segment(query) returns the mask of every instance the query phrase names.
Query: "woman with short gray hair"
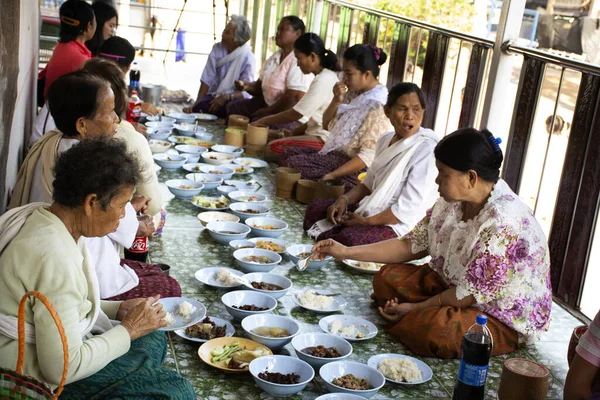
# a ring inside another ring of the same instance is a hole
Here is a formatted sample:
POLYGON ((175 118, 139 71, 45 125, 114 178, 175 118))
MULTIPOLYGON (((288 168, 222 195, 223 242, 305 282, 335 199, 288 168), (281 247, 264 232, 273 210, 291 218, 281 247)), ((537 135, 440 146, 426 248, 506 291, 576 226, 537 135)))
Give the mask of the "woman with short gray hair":
POLYGON ((232 15, 222 34, 221 42, 214 45, 208 59, 201 77, 201 84, 196 101, 192 107, 184 108, 183 112, 206 112, 215 114, 222 117, 225 115, 225 105, 230 101, 236 99, 251 98, 249 94, 235 89, 235 80, 254 81, 255 75, 255 59, 250 46, 247 43, 251 36, 251 30, 248 20, 242 15, 232 15))

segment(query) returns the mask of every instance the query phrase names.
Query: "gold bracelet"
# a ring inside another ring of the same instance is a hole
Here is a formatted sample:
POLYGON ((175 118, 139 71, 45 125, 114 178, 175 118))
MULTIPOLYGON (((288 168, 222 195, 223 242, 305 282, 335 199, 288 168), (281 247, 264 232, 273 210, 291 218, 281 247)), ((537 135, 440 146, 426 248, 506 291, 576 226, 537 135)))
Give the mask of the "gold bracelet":
POLYGON ((441 295, 443 294, 439 294, 438 297, 438 304, 440 308, 442 306, 441 299, 441 295))

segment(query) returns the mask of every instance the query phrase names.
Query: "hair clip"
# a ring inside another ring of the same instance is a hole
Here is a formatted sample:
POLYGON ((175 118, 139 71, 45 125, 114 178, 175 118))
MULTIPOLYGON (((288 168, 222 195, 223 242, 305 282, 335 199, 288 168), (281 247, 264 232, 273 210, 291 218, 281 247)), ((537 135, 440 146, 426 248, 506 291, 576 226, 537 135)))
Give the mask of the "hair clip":
POLYGON ((489 142, 493 149, 494 153, 502 152, 499 146, 502 142, 502 139, 499 137, 494 137, 489 131, 487 137, 489 142))
POLYGON ((69 25, 76 27, 80 25, 80 21, 76 19, 65 16, 60 16, 60 20, 66 24, 69 25))
POLYGON ((381 56, 381 49, 379 47, 375 46, 371 46, 372 49, 376 60, 379 61, 379 60, 381 56))
POLYGON ((100 56, 105 56, 103 57, 118 59, 123 59, 127 57, 118 55, 103 53, 99 53, 100 56))

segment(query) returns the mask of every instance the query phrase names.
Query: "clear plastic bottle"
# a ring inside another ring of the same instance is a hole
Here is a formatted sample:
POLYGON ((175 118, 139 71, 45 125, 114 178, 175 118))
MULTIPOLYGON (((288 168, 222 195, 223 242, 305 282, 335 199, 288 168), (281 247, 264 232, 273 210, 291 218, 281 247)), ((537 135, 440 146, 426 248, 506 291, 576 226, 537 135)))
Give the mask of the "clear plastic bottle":
POLYGON ((461 349, 461 357, 456 385, 454 389, 453 400, 483 400, 485 396, 485 385, 487 377, 488 367, 493 345, 493 338, 487 326, 487 316, 481 314, 476 317, 476 323, 470 327, 464 336, 461 349))
POLYGON ((141 107, 142 103, 140 99, 137 94, 137 90, 133 90, 130 98, 129 99, 129 103, 127 112, 126 117, 127 122, 138 122, 141 116, 141 107))

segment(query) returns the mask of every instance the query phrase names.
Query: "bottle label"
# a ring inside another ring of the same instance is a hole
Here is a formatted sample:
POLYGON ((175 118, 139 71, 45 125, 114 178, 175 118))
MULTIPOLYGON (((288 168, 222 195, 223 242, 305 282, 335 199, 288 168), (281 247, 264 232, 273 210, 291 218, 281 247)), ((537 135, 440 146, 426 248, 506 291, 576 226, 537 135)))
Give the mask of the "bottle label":
POLYGON ((470 386, 476 387, 480 387, 485 386, 487 375, 488 367, 489 363, 483 366, 479 365, 470 364, 461 359, 458 374, 458 380, 464 384, 470 386))
POLYGON ((142 236, 144 237, 137 237, 135 238, 133 243, 129 249, 130 253, 144 253, 148 251, 148 240, 146 236, 142 236))

